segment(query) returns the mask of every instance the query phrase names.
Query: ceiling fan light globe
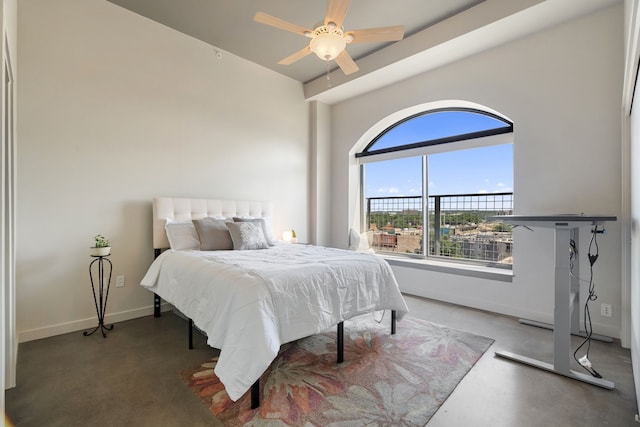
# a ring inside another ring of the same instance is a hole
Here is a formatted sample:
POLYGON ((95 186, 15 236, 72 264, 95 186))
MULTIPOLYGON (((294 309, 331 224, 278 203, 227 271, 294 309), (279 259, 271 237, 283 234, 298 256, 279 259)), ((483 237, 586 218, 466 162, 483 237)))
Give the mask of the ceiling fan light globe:
POLYGON ((336 58, 346 47, 346 40, 340 35, 333 33, 327 33, 323 34, 320 34, 311 40, 310 44, 310 48, 320 59, 328 61, 336 58))

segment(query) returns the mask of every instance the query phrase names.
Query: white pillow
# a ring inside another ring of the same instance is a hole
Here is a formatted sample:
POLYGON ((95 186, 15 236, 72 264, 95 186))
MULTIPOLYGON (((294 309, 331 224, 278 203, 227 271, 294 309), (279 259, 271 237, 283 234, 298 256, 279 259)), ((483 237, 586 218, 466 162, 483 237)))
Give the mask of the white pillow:
POLYGON ((269 248, 264 235, 261 225, 253 222, 228 222, 227 225, 233 242, 234 250, 244 250, 267 249, 269 248))
POLYGON ((273 232, 273 226, 270 217, 263 217, 264 220, 263 229, 267 243, 271 246, 275 245, 278 240, 275 236, 273 232))
POLYGON ((185 222, 169 220, 168 218, 165 227, 166 233, 172 250, 200 250, 200 241, 194 225, 191 221, 185 222))
POLYGON ((349 231, 349 249, 352 250, 364 253, 376 253, 372 248, 370 248, 368 236, 368 232, 362 233, 358 233, 353 227, 349 231))
POLYGON ((348 249, 356 251, 359 247, 361 238, 359 233, 353 228, 349 228, 349 245, 348 249))
POLYGON ((360 242, 359 246, 357 250, 358 252, 367 253, 368 253, 372 254, 376 252, 370 247, 369 238, 371 234, 372 237, 372 233, 370 230, 369 232, 365 232, 360 234, 360 242))

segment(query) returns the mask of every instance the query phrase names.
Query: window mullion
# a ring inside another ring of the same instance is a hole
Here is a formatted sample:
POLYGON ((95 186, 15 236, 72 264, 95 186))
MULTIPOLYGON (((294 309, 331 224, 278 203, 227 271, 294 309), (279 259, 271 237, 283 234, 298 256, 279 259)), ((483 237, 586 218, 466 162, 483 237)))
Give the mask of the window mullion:
POLYGON ((422 242, 422 250, 423 258, 427 259, 428 255, 429 229, 428 198, 429 200, 428 181, 428 159, 426 155, 422 155, 422 213, 423 211, 422 220, 423 237, 422 242))

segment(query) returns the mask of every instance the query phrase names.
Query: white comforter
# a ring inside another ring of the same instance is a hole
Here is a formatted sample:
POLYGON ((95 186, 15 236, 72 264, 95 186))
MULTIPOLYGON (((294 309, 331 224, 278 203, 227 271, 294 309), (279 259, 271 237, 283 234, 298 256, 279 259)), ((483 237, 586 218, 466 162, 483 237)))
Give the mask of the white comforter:
POLYGON ((384 309, 397 310, 399 320, 408 310, 392 271, 386 261, 378 256, 336 249, 303 245, 279 244, 269 249, 241 251, 166 251, 154 261, 141 283, 180 310, 208 335, 208 345, 221 350, 215 372, 223 383, 229 396, 235 401, 245 393, 267 368, 276 356, 282 344, 324 331, 342 321, 363 313, 384 309))

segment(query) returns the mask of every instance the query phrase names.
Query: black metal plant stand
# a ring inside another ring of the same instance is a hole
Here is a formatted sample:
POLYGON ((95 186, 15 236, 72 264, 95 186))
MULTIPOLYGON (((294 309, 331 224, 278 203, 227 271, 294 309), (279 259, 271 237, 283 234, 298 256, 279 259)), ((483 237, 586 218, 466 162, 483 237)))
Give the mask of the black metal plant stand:
POLYGON ((114 325, 104 325, 104 319, 111 280, 112 268, 112 264, 110 260, 106 258, 110 255, 102 256, 97 256, 91 255, 94 259, 90 264, 89 271, 94 300, 94 301, 99 323, 93 330, 83 332, 84 337, 91 335, 99 329, 101 332, 104 338, 106 338, 106 331, 109 331, 113 329, 114 325), (96 286, 94 283, 94 264, 97 264, 97 275, 98 283, 97 285, 98 295, 96 295, 96 286), (105 262, 108 263, 108 279, 106 282, 106 290, 105 287, 105 262))

